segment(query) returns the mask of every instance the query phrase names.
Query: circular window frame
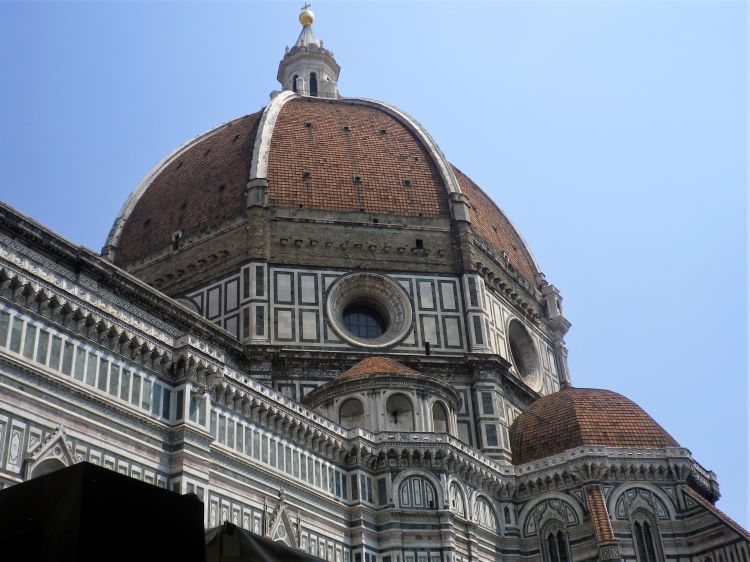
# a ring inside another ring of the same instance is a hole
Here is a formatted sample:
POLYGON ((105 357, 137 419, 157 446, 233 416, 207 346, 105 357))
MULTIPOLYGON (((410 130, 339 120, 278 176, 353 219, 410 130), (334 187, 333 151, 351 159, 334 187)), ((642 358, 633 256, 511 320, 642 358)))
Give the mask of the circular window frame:
POLYGON ((329 289, 326 300, 326 313, 331 326, 339 337, 352 345, 370 349, 380 349, 390 347, 402 341, 408 334, 412 327, 413 312, 411 302, 406 292, 398 283, 387 277, 373 273, 360 272, 341 276, 329 289), (382 316, 386 326, 383 334, 376 338, 369 339, 356 336, 346 329, 343 319, 343 314, 347 307, 357 303, 373 308, 382 316))
POLYGON ((515 317, 508 322, 507 329, 510 359, 518 376, 520 376, 524 383, 534 390, 539 391, 542 385, 542 381, 539 356, 533 338, 524 324, 515 317), (520 353, 521 357, 517 357, 511 346, 516 347, 520 353))

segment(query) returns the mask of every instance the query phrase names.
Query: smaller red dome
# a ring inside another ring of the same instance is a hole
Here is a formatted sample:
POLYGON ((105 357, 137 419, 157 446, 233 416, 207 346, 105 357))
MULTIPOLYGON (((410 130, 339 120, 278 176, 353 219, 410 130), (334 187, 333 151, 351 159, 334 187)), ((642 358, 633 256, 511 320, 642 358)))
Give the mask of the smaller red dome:
POLYGON ((510 429, 513 464, 518 465, 554 455, 576 447, 593 445, 600 446, 650 448, 679 447, 678 443, 638 405, 625 397, 612 391, 564 386, 560 391, 540 398, 516 418, 510 429))
POLYGON ((411 376, 423 376, 416 371, 394 360, 384 356, 372 356, 364 359, 349 369, 339 376, 338 380, 346 380, 361 377, 366 377, 378 374, 393 374, 411 376))

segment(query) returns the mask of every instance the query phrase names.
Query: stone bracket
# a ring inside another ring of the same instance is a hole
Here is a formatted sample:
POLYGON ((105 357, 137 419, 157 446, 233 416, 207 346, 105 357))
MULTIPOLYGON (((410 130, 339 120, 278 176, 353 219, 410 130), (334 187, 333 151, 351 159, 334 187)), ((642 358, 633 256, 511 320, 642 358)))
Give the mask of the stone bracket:
POLYGON ((449 195, 451 214, 455 221, 461 221, 469 223, 472 221, 470 219, 468 199, 463 193, 451 192, 449 195))
POLYGON ((259 207, 266 208, 268 205, 268 195, 267 197, 268 181, 266 178, 253 178, 247 182, 245 193, 246 193, 246 208, 259 207))

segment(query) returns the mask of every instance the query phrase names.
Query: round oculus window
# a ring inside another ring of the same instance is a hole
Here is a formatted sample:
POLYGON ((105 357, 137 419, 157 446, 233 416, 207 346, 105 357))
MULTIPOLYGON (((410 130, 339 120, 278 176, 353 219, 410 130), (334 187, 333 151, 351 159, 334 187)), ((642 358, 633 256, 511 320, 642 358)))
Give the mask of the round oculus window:
POLYGON ((384 348, 395 344, 405 337, 411 328, 412 318, 412 310, 410 300, 401 286, 387 277, 371 273, 355 273, 340 278, 329 290, 327 300, 327 314, 333 328, 340 337, 351 344, 369 348, 384 348))
POLYGON ((508 326, 508 336, 510 347, 512 361, 517 372, 528 386, 535 390, 541 389, 541 377, 539 372, 539 368, 537 355, 533 341, 526 328, 522 325, 520 321, 513 319, 508 326))

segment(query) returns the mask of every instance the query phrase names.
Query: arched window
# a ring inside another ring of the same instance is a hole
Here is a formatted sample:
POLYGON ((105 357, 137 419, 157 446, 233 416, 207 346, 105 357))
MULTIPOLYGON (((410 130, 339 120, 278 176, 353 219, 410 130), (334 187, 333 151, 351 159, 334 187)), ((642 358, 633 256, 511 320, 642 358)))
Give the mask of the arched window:
POLYGON ((299 92, 298 91, 297 82, 298 76, 296 73, 293 77, 292 82, 292 91, 295 93, 299 92))
POLYGON ((570 559, 568 555, 568 543, 567 536, 559 528, 554 528, 547 531, 545 549, 546 558, 548 562, 569 562, 570 559))
POLYGON ((450 486, 449 491, 449 495, 450 509, 460 516, 465 517, 466 513, 464 500, 458 485, 454 481, 450 486))
POLYGON ((511 525, 512 523, 510 508, 506 505, 505 507, 504 505, 504 516, 505 524, 507 525, 511 525))
POLYGON ((364 410, 362 402, 356 398, 349 398, 342 403, 339 409, 339 423, 346 428, 360 427, 363 425, 364 417, 364 410))
POLYGON ((311 72, 310 75, 310 85, 309 83, 310 91, 310 95, 316 97, 318 96, 318 89, 317 76, 315 72, 311 72))
POLYGON ((435 402, 432 407, 433 429, 434 432, 443 433, 448 433, 448 416, 445 408, 440 402, 435 402))
POLYGON ((412 476, 405 479, 401 484, 399 488, 399 503, 402 508, 421 509, 428 510, 437 508, 436 494, 434 486, 426 478, 419 476, 412 476))
POLYGON ((480 497, 476 500, 474 517, 477 524, 481 527, 496 533, 499 533, 499 525, 493 506, 484 498, 480 497))
POLYGON ((660 558, 657 553, 659 552, 657 547, 655 534, 659 533, 646 518, 642 516, 637 518, 633 525, 633 538, 638 562, 659 562, 660 558))
POLYGON ((387 429, 391 430, 402 431, 414 431, 414 421, 412 404, 408 397, 402 394, 393 394, 388 399, 386 403, 387 429))

